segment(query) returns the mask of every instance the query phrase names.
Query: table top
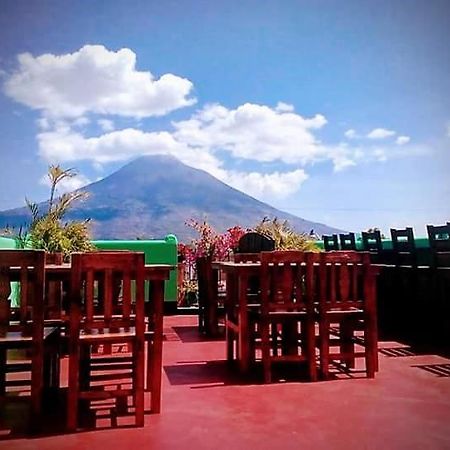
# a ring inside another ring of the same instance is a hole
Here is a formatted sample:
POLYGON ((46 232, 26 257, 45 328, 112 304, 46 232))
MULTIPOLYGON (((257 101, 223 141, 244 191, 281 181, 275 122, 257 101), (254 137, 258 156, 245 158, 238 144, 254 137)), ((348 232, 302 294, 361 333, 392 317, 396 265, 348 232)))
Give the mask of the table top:
MULTIPOLYGON (((260 267, 260 262, 244 262, 222 261, 213 261, 211 266, 215 269, 220 269, 225 271, 233 270, 241 268, 243 270, 246 268, 250 269, 254 269, 260 267)), ((372 266, 379 268, 392 268, 417 269, 421 270, 434 269, 445 271, 450 270, 450 267, 446 266, 440 266, 436 267, 427 265, 416 266, 408 265, 402 265, 371 263, 371 267, 372 266)))
MULTIPOLYGON (((177 266, 166 264, 146 264, 145 266, 144 275, 147 280, 167 280, 170 275, 170 271, 175 269, 177 266)), ((45 270, 46 276, 51 280, 64 280, 70 278, 71 265, 66 263, 61 265, 55 264, 45 264, 45 270)), ((11 279, 19 278, 19 268, 11 268, 11 279)))

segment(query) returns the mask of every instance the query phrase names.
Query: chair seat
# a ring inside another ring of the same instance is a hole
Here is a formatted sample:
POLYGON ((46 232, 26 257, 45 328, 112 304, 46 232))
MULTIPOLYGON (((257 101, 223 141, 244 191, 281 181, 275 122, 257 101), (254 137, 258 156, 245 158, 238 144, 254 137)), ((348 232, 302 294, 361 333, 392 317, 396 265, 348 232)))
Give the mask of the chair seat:
POLYGON ((133 327, 126 328, 120 327, 122 328, 114 328, 94 329, 89 331, 83 330, 80 333, 80 341, 85 342, 107 341, 114 342, 114 341, 121 342, 125 340, 132 340, 136 337, 135 328, 133 327))
POLYGON ((354 307, 350 307, 352 308, 344 309, 339 308, 327 310, 325 313, 327 315, 341 315, 356 314, 360 314, 364 312, 362 309, 354 307))
POLYGON ((271 317, 272 318, 277 320, 281 320, 284 318, 291 319, 296 317, 303 318, 307 316, 307 312, 305 311, 272 311, 268 313, 269 321, 271 317))

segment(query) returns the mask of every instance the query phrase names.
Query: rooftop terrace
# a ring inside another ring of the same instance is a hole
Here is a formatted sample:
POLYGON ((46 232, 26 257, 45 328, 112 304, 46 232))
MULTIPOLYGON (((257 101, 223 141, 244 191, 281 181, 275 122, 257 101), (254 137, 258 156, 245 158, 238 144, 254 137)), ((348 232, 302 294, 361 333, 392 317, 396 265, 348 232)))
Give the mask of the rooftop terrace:
MULTIPOLYGON (((170 316, 165 318, 165 340, 163 354, 163 397, 162 412, 158 415, 146 415, 145 428, 136 428, 120 418, 116 421, 109 416, 92 421, 92 430, 64 435, 64 415, 55 408, 48 416, 43 433, 36 438, 29 438, 22 432, 26 419, 20 406, 14 405, 7 409, 1 423, 0 448, 15 449, 82 449, 109 448, 132 449, 136 448, 191 449, 253 448, 376 449, 450 449, 450 360, 431 351, 419 351, 397 342, 380 341, 380 370, 375 379, 366 379, 364 373, 353 378, 337 373, 335 380, 312 383, 289 379, 268 385, 263 384, 261 374, 255 372, 250 379, 244 379, 227 366, 225 359, 225 343, 221 340, 209 340, 200 336, 196 326, 197 318, 192 316, 170 316)), ((66 378, 66 359, 63 363, 63 377, 66 378)))

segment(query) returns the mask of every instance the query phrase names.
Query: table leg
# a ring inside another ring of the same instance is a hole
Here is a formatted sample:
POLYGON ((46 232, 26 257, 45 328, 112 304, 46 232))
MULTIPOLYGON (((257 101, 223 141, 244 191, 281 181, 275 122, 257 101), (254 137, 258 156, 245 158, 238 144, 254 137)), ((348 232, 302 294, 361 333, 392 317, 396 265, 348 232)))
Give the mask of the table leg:
POLYGON ((154 324, 154 339, 153 344, 148 343, 149 349, 152 344, 151 355, 149 354, 147 366, 147 386, 150 387, 151 395, 151 411, 154 413, 159 413, 161 408, 162 354, 163 328, 163 312, 164 290, 164 280, 152 280, 150 284, 150 299, 153 304, 154 324))
POLYGON ((249 371, 250 361, 249 329, 248 324, 247 297, 248 277, 243 275, 239 278, 238 283, 239 309, 239 318, 238 322, 239 330, 239 354, 240 356, 239 365, 241 373, 246 373, 249 371))

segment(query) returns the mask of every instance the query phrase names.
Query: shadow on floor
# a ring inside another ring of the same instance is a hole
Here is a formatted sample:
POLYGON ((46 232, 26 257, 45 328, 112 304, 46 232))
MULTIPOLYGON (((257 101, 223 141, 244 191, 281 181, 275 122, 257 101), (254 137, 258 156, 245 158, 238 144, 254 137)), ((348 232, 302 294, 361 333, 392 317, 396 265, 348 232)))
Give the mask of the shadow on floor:
MULTIPOLYGON (((171 385, 177 386, 181 385, 190 386, 191 389, 199 389, 213 387, 220 387, 232 385, 255 385, 264 384, 263 372, 261 363, 255 363, 247 375, 241 375, 236 365, 231 365, 224 360, 217 360, 215 361, 180 361, 175 365, 168 365, 164 366, 164 370, 171 385)), ((274 364, 272 371, 272 383, 283 383, 287 382, 304 383, 309 383, 308 371, 305 364, 291 363, 281 363, 279 364, 274 364)), ((350 370, 342 364, 336 363, 330 367, 329 380, 335 380, 356 379, 365 378, 366 374, 365 370, 352 369, 350 370)))
MULTIPOLYGON (((66 389, 62 389, 58 398, 46 403, 46 407, 44 411, 40 430, 30 430, 30 411, 29 398, 23 396, 23 401, 6 401, 2 407, 0 415, 0 442, 18 439, 32 439, 67 434, 66 427, 66 389)), ((129 412, 129 406, 121 398, 116 401, 109 399, 108 400, 96 401, 84 408, 80 405, 79 428, 75 434, 111 429, 124 429, 135 428, 135 414, 129 412)), ((150 413, 150 409, 146 409, 145 414, 150 413)), ((8 447, 12 449, 17 447, 8 447)))
POLYGON ((450 364, 425 364, 421 365, 413 365, 410 367, 417 368, 418 368, 434 375, 437 377, 442 378, 450 378, 450 364))
MULTIPOLYGON (((219 341, 224 340, 224 333, 220 328, 219 332, 220 334, 216 337, 211 337, 204 334, 200 333, 197 326, 173 326, 172 329, 176 336, 184 343, 219 341)), ((170 337, 171 332, 167 336, 167 340, 171 340, 170 337)))
POLYGON ((423 344, 407 343, 407 344, 394 347, 380 347, 378 352, 385 356, 390 357, 409 357, 416 356, 433 355, 437 355, 446 358, 450 358, 450 351, 447 347, 443 345, 442 346, 423 344))

